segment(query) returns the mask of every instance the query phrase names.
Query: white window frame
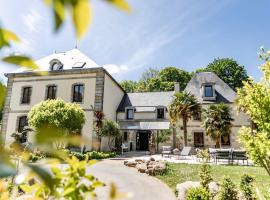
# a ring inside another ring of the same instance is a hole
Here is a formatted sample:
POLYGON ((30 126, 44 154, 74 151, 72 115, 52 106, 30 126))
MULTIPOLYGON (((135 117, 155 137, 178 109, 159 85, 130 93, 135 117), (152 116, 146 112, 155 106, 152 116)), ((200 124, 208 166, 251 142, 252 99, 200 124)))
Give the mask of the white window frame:
POLYGON ((203 100, 216 100, 216 99, 215 84, 213 83, 204 83, 203 85, 202 83, 201 91, 203 100), (212 86, 213 94, 213 96, 211 97, 206 97, 205 94, 205 86, 212 86))

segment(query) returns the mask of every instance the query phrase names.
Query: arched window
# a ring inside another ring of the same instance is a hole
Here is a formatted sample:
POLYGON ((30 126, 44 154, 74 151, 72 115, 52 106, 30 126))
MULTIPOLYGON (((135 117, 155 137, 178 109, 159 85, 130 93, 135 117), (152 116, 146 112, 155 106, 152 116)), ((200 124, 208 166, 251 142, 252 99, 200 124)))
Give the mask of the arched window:
POLYGON ((63 65, 58 59, 54 59, 50 61, 50 70, 53 71, 62 70, 63 69, 63 65))

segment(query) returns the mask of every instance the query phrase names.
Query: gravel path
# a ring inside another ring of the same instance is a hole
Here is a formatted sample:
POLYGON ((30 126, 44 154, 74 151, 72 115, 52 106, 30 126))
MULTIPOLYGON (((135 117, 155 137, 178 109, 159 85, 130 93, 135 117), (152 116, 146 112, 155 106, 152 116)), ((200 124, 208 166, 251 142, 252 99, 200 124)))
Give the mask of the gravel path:
POLYGON ((106 189, 102 188, 97 189, 98 199, 101 200, 107 200, 109 192, 109 186, 111 182, 115 183, 119 192, 123 193, 127 193, 131 194, 131 198, 128 200, 175 200, 176 198, 172 190, 166 185, 156 178, 143 174, 139 173, 136 169, 127 167, 123 165, 123 160, 105 160, 100 162, 99 162, 88 168, 88 171, 97 177, 107 185, 109 185, 104 188, 106 189))

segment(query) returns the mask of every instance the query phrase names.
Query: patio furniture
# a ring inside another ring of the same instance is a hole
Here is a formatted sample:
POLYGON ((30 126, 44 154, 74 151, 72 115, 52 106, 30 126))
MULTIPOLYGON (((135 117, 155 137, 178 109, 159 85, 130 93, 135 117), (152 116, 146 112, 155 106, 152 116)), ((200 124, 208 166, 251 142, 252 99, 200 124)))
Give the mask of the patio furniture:
POLYGON ((217 149, 215 155, 215 160, 216 164, 219 160, 228 160, 228 165, 232 160, 232 150, 230 149, 217 149))
POLYGON ((122 143, 121 147, 122 151, 122 155, 124 151, 125 152, 126 150, 126 153, 129 149, 127 144, 123 143, 122 143))
POLYGON ((190 155, 192 148, 193 147, 187 146, 185 147, 184 147, 180 153, 181 154, 178 154, 179 159, 182 158, 186 159, 188 155, 189 156, 190 155))
POLYGON ((215 163, 216 159, 216 149, 214 148, 210 148, 209 147, 208 152, 211 160, 212 158, 215 163))
POLYGON ((162 154, 161 152, 163 158, 163 155, 168 155, 169 158, 172 153, 172 149, 171 146, 162 146, 162 154))
POLYGON ((232 161, 233 163, 236 159, 237 161, 241 160, 243 161, 243 165, 245 160, 248 166, 248 158, 246 154, 246 151, 242 150, 233 150, 232 155, 232 161))
POLYGON ((172 150, 174 156, 180 156, 181 152, 178 148, 176 148, 172 150))

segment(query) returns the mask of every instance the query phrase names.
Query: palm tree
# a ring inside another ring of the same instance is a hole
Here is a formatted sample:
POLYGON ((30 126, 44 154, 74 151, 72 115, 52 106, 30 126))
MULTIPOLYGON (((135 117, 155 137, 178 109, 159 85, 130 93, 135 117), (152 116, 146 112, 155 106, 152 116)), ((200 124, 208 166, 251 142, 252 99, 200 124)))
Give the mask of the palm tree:
MULTIPOLYGON (((184 91, 184 92, 175 93, 172 101, 169 107, 169 114, 172 125, 173 124, 174 130, 175 128, 176 124, 181 118, 183 123, 184 137, 184 146, 187 146, 187 123, 190 118, 195 114, 201 111, 201 107, 197 100, 195 96, 191 94, 184 91)), ((176 134, 175 129, 173 133, 173 143, 175 146, 176 134)))
POLYGON ((216 148, 220 148, 220 143, 222 135, 223 136, 228 136, 231 132, 231 130, 233 118, 231 117, 230 108, 229 106, 223 103, 212 105, 211 105, 204 109, 203 110, 202 117, 203 115, 203 120, 202 125, 205 129, 206 134, 210 136, 216 143, 216 148))

